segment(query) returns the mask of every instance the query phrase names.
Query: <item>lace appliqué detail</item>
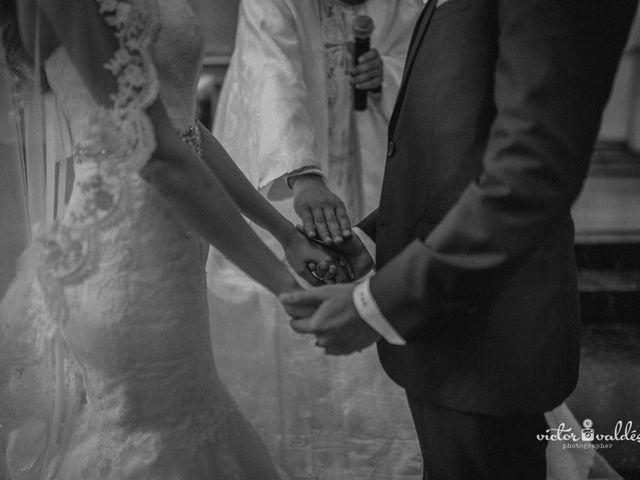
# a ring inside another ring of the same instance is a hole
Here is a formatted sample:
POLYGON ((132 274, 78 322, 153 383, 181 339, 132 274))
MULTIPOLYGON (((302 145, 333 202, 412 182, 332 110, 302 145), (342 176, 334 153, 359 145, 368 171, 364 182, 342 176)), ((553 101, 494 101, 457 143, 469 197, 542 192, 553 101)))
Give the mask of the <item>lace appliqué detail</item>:
POLYGON ((80 282, 92 273, 94 267, 92 259, 95 259, 95 243, 90 232, 65 227, 60 222, 56 222, 44 233, 38 237, 37 242, 41 248, 45 268, 40 274, 45 277, 39 280, 54 280, 62 284, 72 284, 80 282))
POLYGON ((116 110, 134 108, 142 110, 151 104, 156 98, 158 91, 157 81, 148 81, 157 77, 149 52, 149 46, 155 33, 157 22, 157 6, 154 0, 97 0, 99 7, 99 12, 104 15, 105 22, 116 29, 116 36, 119 41, 119 47, 113 57, 105 66, 119 81, 119 89, 117 94, 113 95, 114 106, 116 110))
POLYGON ((70 211, 70 218, 74 224, 89 224, 101 222, 110 217, 113 212, 117 210, 117 206, 125 203, 122 198, 126 191, 117 177, 112 177, 96 172, 84 180, 77 182, 79 189, 86 200, 82 205, 82 209, 78 211, 70 211))
POLYGON ((150 46, 157 29, 157 7, 154 0, 98 0, 100 11, 104 16, 107 23, 115 28, 119 46, 113 57, 104 67, 118 79, 118 91, 111 96, 114 105, 111 110, 101 112, 95 123, 100 127, 105 122, 117 128, 123 146, 126 150, 123 157, 130 168, 138 170, 144 166, 155 148, 155 137, 152 124, 145 111, 157 97, 159 89, 156 70, 150 56, 150 46))

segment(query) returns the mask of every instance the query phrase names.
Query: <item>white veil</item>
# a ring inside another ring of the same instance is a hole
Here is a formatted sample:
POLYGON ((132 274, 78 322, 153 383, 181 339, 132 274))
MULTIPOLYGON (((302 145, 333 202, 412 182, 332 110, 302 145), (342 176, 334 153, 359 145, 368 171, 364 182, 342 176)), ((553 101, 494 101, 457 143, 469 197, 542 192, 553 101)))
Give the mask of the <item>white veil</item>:
MULTIPOLYGON (((0 270, 0 295, 4 294, 6 287, 15 274, 12 264, 16 262, 18 254, 25 248, 30 239, 34 225, 50 222, 62 216, 72 183, 71 142, 67 123, 53 96, 43 91, 39 68, 28 87, 4 66, 0 71, 0 270)), ((0 54, 4 54, 0 43, 0 54)))
POLYGON ((20 252, 26 247, 28 236, 28 220, 26 186, 26 174, 24 165, 20 158, 17 131, 17 125, 13 114, 14 110, 12 90, 12 79, 8 70, 0 67, 0 296, 4 294, 6 288, 15 275, 14 265, 20 252))
POLYGON ((42 321, 43 312, 36 303, 26 300, 38 297, 35 278, 29 278, 29 253, 21 254, 30 243, 31 233, 38 225, 50 223, 61 216, 72 184, 73 175, 70 162, 71 144, 67 125, 54 97, 43 89, 39 62, 36 61, 34 78, 27 82, 18 78, 6 68, 0 68, 0 296, 0 431, 0 477, 34 480, 43 477, 42 467, 56 454, 56 445, 65 437, 63 424, 80 401, 81 394, 69 374, 69 360, 65 359, 59 338, 43 338, 33 325, 42 321))

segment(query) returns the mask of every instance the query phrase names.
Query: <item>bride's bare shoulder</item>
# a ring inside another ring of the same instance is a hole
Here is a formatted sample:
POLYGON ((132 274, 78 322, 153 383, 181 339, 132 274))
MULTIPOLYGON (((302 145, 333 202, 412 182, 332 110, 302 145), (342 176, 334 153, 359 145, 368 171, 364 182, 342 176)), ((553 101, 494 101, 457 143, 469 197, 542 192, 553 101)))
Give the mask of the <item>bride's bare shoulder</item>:
POLYGON ((21 0, 17 2, 17 11, 18 23, 22 41, 26 51, 33 59, 36 49, 36 38, 38 38, 41 55, 41 59, 46 59, 60 44, 58 39, 46 16, 42 11, 38 4, 38 0, 21 0), (39 25, 39 35, 36 35, 37 25, 39 25))

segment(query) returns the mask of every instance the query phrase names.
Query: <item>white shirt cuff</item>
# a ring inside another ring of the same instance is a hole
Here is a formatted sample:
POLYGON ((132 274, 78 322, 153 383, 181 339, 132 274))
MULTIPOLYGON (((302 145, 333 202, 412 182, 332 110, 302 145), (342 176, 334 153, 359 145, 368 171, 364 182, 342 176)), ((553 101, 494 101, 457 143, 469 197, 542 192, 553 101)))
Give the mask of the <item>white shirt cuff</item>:
POLYGON ((383 337, 389 343, 395 345, 406 345, 406 341, 401 337, 383 315, 378 306, 370 290, 369 279, 366 279, 365 281, 356 286, 353 292, 353 299, 355 307, 359 315, 366 323, 383 337))

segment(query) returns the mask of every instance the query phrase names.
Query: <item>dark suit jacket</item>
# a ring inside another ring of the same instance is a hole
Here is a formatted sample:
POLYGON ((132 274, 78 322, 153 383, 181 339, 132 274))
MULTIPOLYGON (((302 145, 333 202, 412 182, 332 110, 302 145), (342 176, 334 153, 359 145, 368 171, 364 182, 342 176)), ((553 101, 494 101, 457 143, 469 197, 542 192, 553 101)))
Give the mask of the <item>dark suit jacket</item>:
POLYGON ((431 0, 419 19, 408 55, 404 79, 389 127, 389 151, 379 209, 362 222, 361 227, 376 240, 378 273, 371 279, 371 290, 384 315, 409 344, 395 347, 383 341, 378 345, 382 364, 391 377, 412 394, 451 408, 477 413, 508 414, 544 411, 562 402, 576 385, 579 360, 579 311, 570 209, 582 186, 604 108, 637 0, 451 0, 434 10, 431 0))

